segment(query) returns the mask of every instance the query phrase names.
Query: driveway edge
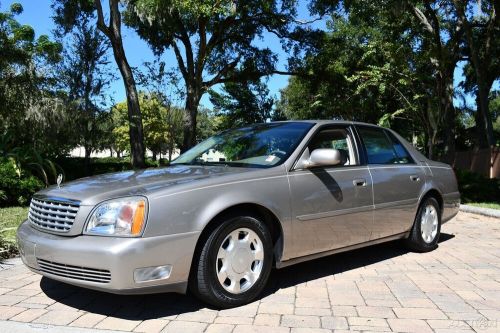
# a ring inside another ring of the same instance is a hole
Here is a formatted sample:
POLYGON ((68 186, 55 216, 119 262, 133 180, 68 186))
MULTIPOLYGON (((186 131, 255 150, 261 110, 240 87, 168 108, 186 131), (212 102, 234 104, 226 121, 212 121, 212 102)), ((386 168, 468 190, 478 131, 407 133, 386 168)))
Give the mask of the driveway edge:
POLYGON ((460 211, 465 211, 463 212, 478 214, 490 217, 500 218, 500 210, 479 207, 468 205, 461 204, 460 207, 460 211))

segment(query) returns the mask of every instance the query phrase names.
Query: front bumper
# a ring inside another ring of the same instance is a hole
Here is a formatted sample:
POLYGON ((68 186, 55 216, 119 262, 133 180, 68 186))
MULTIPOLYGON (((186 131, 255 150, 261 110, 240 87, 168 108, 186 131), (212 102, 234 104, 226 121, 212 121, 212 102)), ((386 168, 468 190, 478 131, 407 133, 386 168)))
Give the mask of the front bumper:
POLYGON ((194 232, 164 236, 140 238, 105 237, 85 235, 70 237, 45 233, 32 228, 26 220, 20 226, 17 233, 17 240, 23 262, 33 271, 53 279, 82 287, 120 294, 141 294, 161 292, 185 292, 193 255, 199 232, 194 232), (159 266, 170 265, 172 269, 169 277, 165 279, 143 282, 135 282, 134 277, 134 271, 138 268, 159 266), (105 282, 96 282, 93 276, 100 276, 101 272, 110 272, 105 275, 111 277, 105 282), (56 268, 50 273, 41 266, 44 262, 56 268))

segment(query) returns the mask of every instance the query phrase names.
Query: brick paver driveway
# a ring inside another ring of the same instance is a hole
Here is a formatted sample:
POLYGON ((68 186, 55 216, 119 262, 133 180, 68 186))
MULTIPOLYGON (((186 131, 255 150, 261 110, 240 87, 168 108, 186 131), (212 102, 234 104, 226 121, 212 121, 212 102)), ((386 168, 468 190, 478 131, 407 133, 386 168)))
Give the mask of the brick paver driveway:
POLYGON ((500 332, 500 220, 460 212, 458 217, 444 226, 439 248, 435 252, 420 254, 407 252, 396 242, 336 255, 273 272, 267 293, 260 299, 246 306, 229 310, 219 311, 207 308, 189 296, 170 294, 143 296, 119 296, 91 291, 58 283, 31 273, 16 259, 4 264, 0 276, 0 332, 51 331, 91 332, 98 329, 143 332, 265 332, 336 332, 346 331, 445 332, 500 332))

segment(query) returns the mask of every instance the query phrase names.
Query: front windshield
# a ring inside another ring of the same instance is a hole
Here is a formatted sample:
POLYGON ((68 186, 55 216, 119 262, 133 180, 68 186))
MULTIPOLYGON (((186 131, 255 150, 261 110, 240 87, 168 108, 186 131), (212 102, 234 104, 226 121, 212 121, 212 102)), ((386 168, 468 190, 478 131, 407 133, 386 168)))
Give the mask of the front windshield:
POLYGON ((232 130, 225 131, 202 142, 178 157, 172 164, 194 164, 205 165, 219 164, 231 166, 246 167, 269 167, 277 165, 287 159, 297 146, 313 124, 302 122, 284 122, 276 123, 260 124, 232 130))

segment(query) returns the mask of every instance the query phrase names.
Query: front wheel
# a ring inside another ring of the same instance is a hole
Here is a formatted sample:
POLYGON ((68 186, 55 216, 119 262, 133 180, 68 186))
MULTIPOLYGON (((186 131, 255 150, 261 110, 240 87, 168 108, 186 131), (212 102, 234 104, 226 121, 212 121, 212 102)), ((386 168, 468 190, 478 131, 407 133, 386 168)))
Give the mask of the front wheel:
POLYGON ((252 216, 240 216, 226 219, 207 237, 195 262, 194 273, 191 282, 191 289, 201 300, 220 308, 227 308, 241 305, 249 302, 256 298, 264 289, 272 267, 272 240, 266 225, 258 219, 252 216))
POLYGON ((439 240, 441 225, 441 211, 438 203, 436 199, 432 197, 428 197, 422 202, 417 213, 409 238, 407 240, 407 244, 410 249, 420 252, 426 252, 434 250, 437 246, 439 240))

